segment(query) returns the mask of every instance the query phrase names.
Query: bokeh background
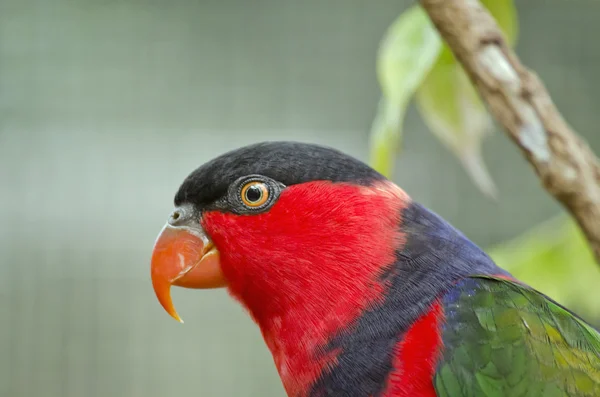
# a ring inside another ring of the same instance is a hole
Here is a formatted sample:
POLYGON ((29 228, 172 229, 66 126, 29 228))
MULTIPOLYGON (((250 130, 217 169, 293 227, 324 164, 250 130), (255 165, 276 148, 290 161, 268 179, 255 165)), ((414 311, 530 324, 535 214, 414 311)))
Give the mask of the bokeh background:
MULTIPOLYGON (((376 49, 389 24, 412 2, 397 0, 256 0, 173 0, 4 0, 0 1, 0 253, 0 397, 49 397, 284 396, 273 363, 258 331, 244 311, 222 291, 174 291, 174 301, 187 323, 183 326, 170 319, 155 300, 149 278, 149 261, 153 242, 170 211, 174 193, 185 176, 203 162, 227 150, 261 140, 297 140, 332 145, 362 159, 368 159, 368 134, 380 94, 375 75, 376 49)), ((404 150, 397 163, 393 179, 416 199, 443 216, 483 247, 488 247, 510 239, 562 211, 545 192, 517 150, 500 131, 485 141, 484 156, 501 194, 497 203, 484 197, 470 181, 456 159, 429 133, 413 108, 407 118, 404 150)), ((521 31, 517 50, 524 63, 538 72, 569 122, 600 152, 600 80, 597 76, 600 69, 600 2, 593 0, 518 0, 521 31)))

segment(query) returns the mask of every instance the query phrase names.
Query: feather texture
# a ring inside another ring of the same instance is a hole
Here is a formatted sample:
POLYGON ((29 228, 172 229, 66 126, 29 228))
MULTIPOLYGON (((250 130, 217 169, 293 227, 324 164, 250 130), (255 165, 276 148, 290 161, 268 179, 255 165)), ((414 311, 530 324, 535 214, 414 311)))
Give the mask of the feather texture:
POLYGON ((483 276, 464 279, 444 295, 443 304, 446 320, 441 331, 445 349, 434 378, 436 391, 439 397, 478 396, 502 397, 537 396, 553 397, 564 396, 600 397, 600 334, 576 316, 544 295, 518 282, 497 278, 483 276))

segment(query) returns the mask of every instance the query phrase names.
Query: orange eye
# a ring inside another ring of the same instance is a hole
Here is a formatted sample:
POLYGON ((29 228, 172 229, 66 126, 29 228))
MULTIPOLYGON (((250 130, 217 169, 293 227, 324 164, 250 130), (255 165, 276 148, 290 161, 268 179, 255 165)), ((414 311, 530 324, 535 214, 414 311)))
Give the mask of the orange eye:
POLYGON ((244 185, 241 191, 241 199, 244 204, 249 207, 254 208, 259 207, 267 202, 269 198, 269 190, 267 186, 263 183, 258 181, 253 181, 244 185))

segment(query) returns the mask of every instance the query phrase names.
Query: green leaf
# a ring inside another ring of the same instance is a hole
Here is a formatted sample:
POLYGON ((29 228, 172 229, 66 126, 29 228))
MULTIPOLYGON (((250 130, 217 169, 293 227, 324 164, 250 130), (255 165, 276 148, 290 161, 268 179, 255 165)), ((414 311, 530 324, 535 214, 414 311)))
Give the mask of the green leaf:
POLYGON ((441 41, 439 35, 433 26, 428 17, 421 7, 417 5, 410 8, 399 16, 395 22, 391 25, 383 39, 380 47, 377 68, 378 77, 384 96, 393 102, 397 103, 409 100, 433 64, 439 53, 441 46, 441 41))
POLYGON ((497 264, 510 272, 519 279, 559 302, 592 322, 600 324, 600 270, 586 241, 576 224, 569 218, 561 217, 546 222, 513 240, 494 247, 490 250, 490 254, 497 264))
POLYGON ((433 68, 417 92, 417 106, 424 121, 433 134, 450 150, 458 157, 474 182, 485 194, 494 198, 496 194, 496 188, 484 164, 481 154, 481 147, 482 139, 491 131, 492 121, 486 109, 465 73, 448 48, 444 47, 443 51, 433 68))
MULTIPOLYGON (((456 60, 448 47, 444 45, 434 67, 417 91, 417 102, 418 108, 427 126, 438 139, 459 158, 475 185, 485 194, 490 197, 495 197, 497 193, 495 185, 484 163, 481 153, 482 140, 492 131, 492 120, 479 96, 462 67, 456 60)), ((511 44, 516 40, 517 32, 517 14, 512 0, 484 0, 482 2, 496 19, 511 44)))
POLYGON ((377 66, 377 72, 382 94, 377 113, 371 129, 371 162, 374 168, 386 176, 391 176, 395 154, 400 144, 402 133, 402 125, 408 104, 417 89, 431 68, 440 51, 441 41, 437 32, 421 7, 417 5, 412 7, 400 15, 390 27, 382 41, 379 52, 377 66))
MULTIPOLYGON (((419 5, 415 5, 400 15, 388 30, 382 42, 378 56, 377 72, 383 95, 379 103, 377 114, 371 127, 370 144, 371 166, 386 176, 391 176, 395 158, 402 139, 402 129, 407 107, 416 91, 419 110, 429 128, 460 160, 474 182, 485 195, 496 197, 496 188, 484 164, 481 154, 482 139, 491 131, 492 122, 476 91, 447 46, 443 45, 439 36, 426 14, 419 5)), ((482 4, 491 12, 504 32, 510 45, 516 41, 518 26, 517 15, 513 0, 482 0, 482 4)))
POLYGON ((402 121, 404 117, 406 107, 395 105, 384 97, 382 97, 379 103, 377 113, 371 129, 370 138, 371 166, 376 170, 387 177, 391 176, 392 171, 396 154, 396 149, 400 143, 401 135, 402 121))

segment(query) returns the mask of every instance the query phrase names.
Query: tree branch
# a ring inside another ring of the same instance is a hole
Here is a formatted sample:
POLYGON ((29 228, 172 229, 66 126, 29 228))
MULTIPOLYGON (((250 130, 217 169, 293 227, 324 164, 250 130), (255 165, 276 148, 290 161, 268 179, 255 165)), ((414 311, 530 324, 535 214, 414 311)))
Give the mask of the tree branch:
POLYGON ((574 132, 557 110, 541 80, 523 65, 507 44, 504 36, 494 19, 478 0, 420 0, 421 4, 446 42, 473 82, 490 111, 515 143, 519 146, 539 177, 547 191, 563 204, 577 221, 593 250, 596 259, 600 264, 600 163, 585 141, 574 132))

